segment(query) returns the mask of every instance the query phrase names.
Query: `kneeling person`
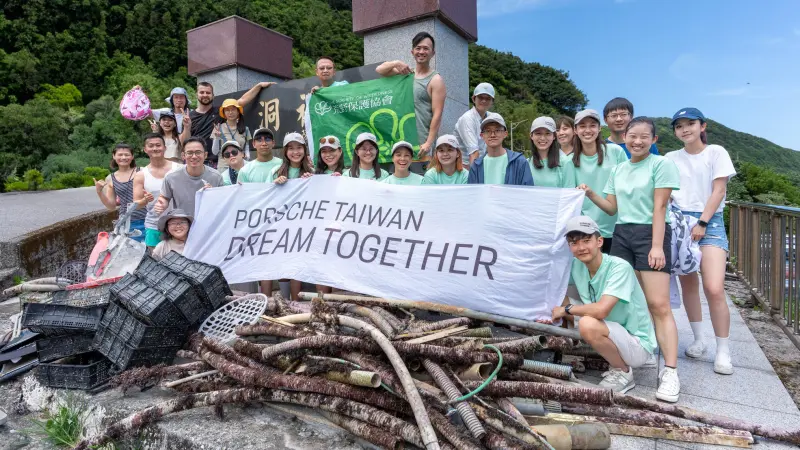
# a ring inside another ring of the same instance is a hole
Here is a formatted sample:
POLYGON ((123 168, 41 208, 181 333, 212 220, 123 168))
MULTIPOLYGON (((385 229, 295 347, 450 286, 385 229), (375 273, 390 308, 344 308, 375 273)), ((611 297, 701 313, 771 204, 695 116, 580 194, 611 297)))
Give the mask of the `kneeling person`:
POLYGON ((635 386, 632 368, 644 365, 655 349, 656 338, 645 297, 632 267, 624 259, 601 253, 603 241, 597 224, 588 216, 578 216, 567 222, 566 235, 570 249, 575 258, 572 262, 570 284, 576 285, 582 304, 571 304, 555 307, 552 314, 554 320, 575 315, 578 319, 578 329, 582 338, 595 350, 608 361, 611 368, 599 386, 624 394, 635 386))

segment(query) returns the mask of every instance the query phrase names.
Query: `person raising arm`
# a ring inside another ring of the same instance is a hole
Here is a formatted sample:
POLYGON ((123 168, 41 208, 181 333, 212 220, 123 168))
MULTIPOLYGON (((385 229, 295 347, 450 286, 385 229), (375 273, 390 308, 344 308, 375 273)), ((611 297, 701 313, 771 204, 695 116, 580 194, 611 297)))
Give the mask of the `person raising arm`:
MULTIPOLYGON (((426 162, 430 160, 432 150, 439 131, 446 95, 446 89, 443 77, 431 68, 431 60, 435 55, 435 40, 428 32, 420 32, 412 40, 412 47, 411 54, 415 61, 414 78, 414 99, 417 124, 417 132, 420 145, 418 156, 419 162, 426 162)), ((406 75, 412 72, 411 68, 405 63, 399 60, 384 62, 376 68, 376 72, 382 76, 406 75)))

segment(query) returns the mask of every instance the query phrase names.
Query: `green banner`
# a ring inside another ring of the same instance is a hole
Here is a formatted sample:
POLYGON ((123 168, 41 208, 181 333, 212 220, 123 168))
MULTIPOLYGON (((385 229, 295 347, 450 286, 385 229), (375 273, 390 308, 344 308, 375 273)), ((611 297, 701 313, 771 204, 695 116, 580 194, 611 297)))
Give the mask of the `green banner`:
POLYGON ((376 136, 379 149, 379 162, 384 163, 391 162, 391 148, 395 142, 406 140, 414 146, 415 156, 419 149, 414 108, 413 91, 414 77, 410 75, 389 77, 321 89, 311 96, 308 109, 311 127, 311 136, 315 159, 318 154, 321 138, 328 135, 337 136, 341 141, 346 168, 350 166, 357 136, 365 132, 371 132, 376 136))

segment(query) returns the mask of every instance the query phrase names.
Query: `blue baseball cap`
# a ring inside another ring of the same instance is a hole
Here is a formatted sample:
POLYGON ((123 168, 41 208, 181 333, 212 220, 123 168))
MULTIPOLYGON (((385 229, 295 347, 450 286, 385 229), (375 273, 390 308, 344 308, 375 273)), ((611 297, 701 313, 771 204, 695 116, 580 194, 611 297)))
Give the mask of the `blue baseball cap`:
POLYGON ((706 118, 700 110, 696 108, 688 107, 689 108, 684 108, 675 113, 672 119, 671 123, 674 127, 675 122, 680 119, 699 120, 705 122, 706 118))
POLYGON ((172 99, 174 95, 178 94, 183 95, 186 97, 187 107, 191 106, 191 102, 189 98, 189 96, 187 92, 184 88, 180 87, 176 87, 171 90, 170 95, 169 97, 165 98, 165 101, 171 104, 172 106, 172 99))

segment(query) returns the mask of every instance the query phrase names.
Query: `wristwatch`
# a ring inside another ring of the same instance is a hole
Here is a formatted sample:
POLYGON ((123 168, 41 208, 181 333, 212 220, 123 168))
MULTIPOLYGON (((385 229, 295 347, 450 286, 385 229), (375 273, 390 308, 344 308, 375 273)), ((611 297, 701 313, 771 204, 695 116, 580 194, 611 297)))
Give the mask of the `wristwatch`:
POLYGON ((708 226, 708 222, 702 220, 698 220, 697 224, 702 227, 707 228, 708 226))
POLYGON ((573 305, 571 304, 567 304, 564 309, 566 314, 571 315, 570 310, 573 305))

